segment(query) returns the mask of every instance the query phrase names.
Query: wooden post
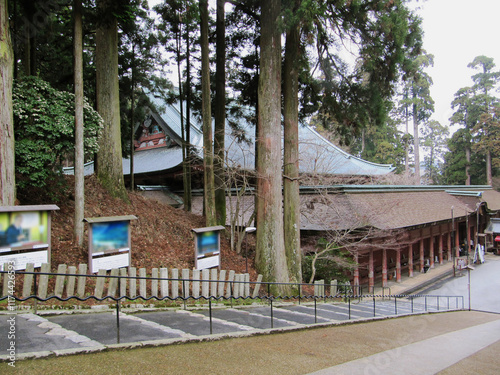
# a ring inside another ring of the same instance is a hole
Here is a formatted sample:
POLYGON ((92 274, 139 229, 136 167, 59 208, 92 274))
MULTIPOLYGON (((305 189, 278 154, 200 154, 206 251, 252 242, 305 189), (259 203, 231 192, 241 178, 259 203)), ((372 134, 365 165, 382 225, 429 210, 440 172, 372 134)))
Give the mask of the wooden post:
POLYGON ((433 228, 431 225, 430 230, 430 237, 429 242, 430 240, 429 248, 430 266, 430 268, 434 268, 435 267, 434 252, 434 241, 433 228))
MULTIPOLYGON (((95 298, 102 298, 104 288, 105 278, 106 277, 97 277, 94 295, 97 297, 95 298)), ((102 276, 106 275, 106 270, 100 268, 97 274, 98 276, 102 276)))
POLYGON ((179 282, 178 280, 179 276, 178 269, 172 269, 172 279, 174 279, 172 282, 172 298, 175 299, 179 296, 179 282))
POLYGON ((441 232, 440 231, 438 239, 439 243, 439 248, 438 252, 439 256, 439 264, 442 265, 443 263, 443 236, 441 232))
POLYGON ((190 270, 188 269, 182 269, 182 288, 183 294, 182 294, 184 298, 188 298, 190 294, 190 270))
POLYGON ((210 287, 210 295, 216 297, 217 295, 217 289, 218 285, 217 281, 218 277, 217 275, 218 271, 217 268, 212 268, 211 271, 211 275, 210 280, 211 278, 210 287))
POLYGON ((159 297, 158 296, 158 268, 152 268, 151 290, 151 296, 159 297))
POLYGON ((368 271, 368 275, 369 281, 368 279, 369 287, 369 293, 374 293, 374 257, 373 250, 370 250, 369 253, 369 260, 368 271))
POLYGON ((110 278, 108 286, 108 291, 107 295, 115 298, 117 289, 118 283, 118 279, 114 276, 118 276, 119 274, 119 272, 117 268, 113 268, 115 269, 111 269, 110 274, 111 277, 110 278))
POLYGON ((193 270, 193 275, 192 290, 192 294, 194 298, 199 298, 200 296, 200 270, 193 270))
POLYGON ((130 267, 129 270, 129 277, 130 275, 129 284, 129 295, 131 298, 135 298, 137 294, 137 279, 135 278, 137 274, 136 272, 137 272, 135 267, 130 267))
POLYGON ((139 283, 139 292, 140 296, 145 298, 147 297, 147 293, 146 278, 145 280, 146 274, 146 268, 140 268, 139 271, 139 278, 140 276, 139 283))
POLYGON ((401 251, 402 250, 398 249, 396 251, 396 282, 400 283, 401 281, 401 251))
POLYGON ((452 260, 452 249, 451 240, 452 232, 448 232, 447 235, 447 259, 448 261, 452 260))
MULTIPOLYGON (((33 282, 34 275, 32 274, 25 274, 23 286, 23 295, 22 293, 23 298, 25 298, 31 295, 31 293, 33 282)), ((34 272, 34 264, 32 263, 27 263, 26 268, 26 272, 34 272)))
POLYGON ((66 295, 67 297, 75 295, 74 294, 75 288, 75 284, 76 276, 73 275, 75 275, 77 270, 75 266, 69 266, 68 269, 68 274, 71 276, 68 276, 68 281, 66 291, 66 295))
POLYGON ((209 269, 203 269, 202 272, 202 296, 206 298, 210 297, 209 296, 209 287, 210 273, 209 269))
POLYGON ((353 283, 355 287, 358 287, 359 285, 359 255, 357 251, 355 251, 354 256, 355 267, 353 273, 353 283))
POLYGON ((234 270, 230 270, 229 272, 228 279, 228 284, 226 290, 226 298, 228 298, 232 296, 230 295, 234 295, 234 283, 233 283, 235 275, 235 271, 234 270))
POLYGON ((420 272, 423 273, 424 271, 425 256, 424 255, 424 241, 422 237, 421 237, 419 241, 419 248, 420 254, 419 258, 420 268, 420 272))
POLYGON ((221 270, 219 276, 218 296, 219 297, 220 297, 224 296, 225 282, 226 274, 226 270, 221 270))
POLYGON ((249 297, 250 295, 250 283, 249 285, 250 279, 250 275, 249 273, 245 273, 244 276, 244 282, 245 280, 244 289, 244 297, 249 297))
POLYGON ((257 298, 259 295, 260 286, 263 278, 264 277, 260 274, 259 274, 254 288, 252 297, 255 298, 257 298))
POLYGON ((382 286, 385 287, 387 286, 387 274, 388 270, 387 263, 387 250, 384 248, 382 251, 382 286))
POLYGON ((87 264, 79 264, 78 269, 78 274, 82 276, 78 276, 77 289, 77 294, 78 296, 83 298, 85 295, 86 279, 88 278, 86 277, 87 271, 87 264))
MULTIPOLYGON (((47 298, 48 280, 48 275, 40 275, 39 278, 38 292, 38 296, 43 299, 47 298)), ((41 268, 40 272, 43 273, 49 273, 50 271, 50 265, 46 263, 41 264, 41 268)))
POLYGON ((162 279, 160 282, 160 287, 161 295, 162 297, 166 297, 169 296, 168 280, 164 280, 164 279, 168 279, 168 269, 166 268, 160 268, 160 276, 162 279))
POLYGON ((127 294, 127 279, 125 278, 127 275, 127 269, 125 268, 120 268, 120 276, 122 276, 122 278, 120 280, 120 286, 119 297, 126 296, 127 294))
POLYGON ((409 277, 413 277, 414 276, 413 269, 413 244, 410 244, 408 247, 408 273, 409 277))

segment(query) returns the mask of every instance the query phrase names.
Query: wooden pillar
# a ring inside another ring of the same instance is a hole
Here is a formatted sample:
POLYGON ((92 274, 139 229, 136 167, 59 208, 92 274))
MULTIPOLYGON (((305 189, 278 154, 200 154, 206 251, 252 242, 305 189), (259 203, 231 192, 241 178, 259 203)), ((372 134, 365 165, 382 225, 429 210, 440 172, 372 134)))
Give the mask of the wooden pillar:
POLYGON ((429 248, 430 266, 430 268, 434 268, 435 267, 434 262, 434 241, 433 228, 431 225, 430 230, 430 237, 429 242, 430 240, 429 248))
POLYGON ((419 243, 419 248, 420 254, 419 258, 420 268, 420 272, 423 273, 424 271, 424 239, 422 238, 420 238, 419 243))
POLYGON ((466 254, 470 253, 471 237, 470 228, 471 230, 470 220, 467 220, 467 242, 466 247, 468 247, 464 250, 466 250, 466 254))
POLYGON ((409 277, 413 277, 414 276, 413 271, 413 244, 410 244, 408 247, 408 267, 409 277))
POLYGON ((401 249, 397 249, 396 252, 396 282, 400 283, 401 281, 401 249))
POLYGON ((383 251, 382 256, 382 286, 385 287, 387 286, 387 274, 388 270, 387 263, 387 251, 385 248, 381 251, 383 251))
POLYGON ((442 265, 443 263, 443 236, 441 232, 442 231, 440 231, 438 239, 439 243, 439 251, 438 249, 439 255, 439 264, 442 265))
MULTIPOLYGON (((354 255, 355 267, 353 273, 353 283, 355 287, 359 286, 359 255, 357 251, 355 251, 354 255)), ((354 289, 357 291, 357 288, 354 289)))
POLYGON ((452 250, 451 239, 452 233, 451 231, 447 233, 447 260, 450 261, 452 260, 452 250))
MULTIPOLYGON (((458 228, 455 232, 455 247, 454 252, 455 250, 455 256, 458 257, 460 256, 459 249, 459 232, 458 228)), ((456 223, 457 229, 458 227, 458 223, 456 223)))
POLYGON ((369 254, 368 274, 369 293, 374 293, 374 263, 373 250, 371 250, 370 249, 369 254))

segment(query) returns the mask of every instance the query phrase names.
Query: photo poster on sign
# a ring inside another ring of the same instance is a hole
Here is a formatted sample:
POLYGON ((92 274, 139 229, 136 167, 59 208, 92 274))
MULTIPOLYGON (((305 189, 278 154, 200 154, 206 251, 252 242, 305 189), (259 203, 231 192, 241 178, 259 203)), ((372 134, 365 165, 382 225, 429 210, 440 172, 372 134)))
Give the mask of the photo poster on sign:
POLYGON ((112 250, 118 250, 129 247, 129 221, 113 221, 109 222, 92 223, 92 251, 94 255, 112 250))
POLYGON ((39 267, 44 263, 50 264, 51 260, 50 238, 51 224, 51 211, 59 210, 59 207, 55 205, 22 205, 18 206, 0 206, 0 263, 14 262, 16 270, 20 271, 25 270, 28 263, 33 263, 35 268, 39 267))
POLYGON ((219 267, 220 265, 220 231, 225 228, 221 226, 215 226, 217 227, 200 228, 191 230, 195 233, 195 268, 199 270, 203 269, 219 267))
POLYGON ((89 231, 89 266, 91 273, 96 273, 100 269, 104 269, 109 270, 115 268, 129 267, 131 262, 131 251, 130 220, 137 219, 134 215, 123 216, 92 218, 87 218, 84 220, 90 224, 89 231))
POLYGON ((219 231, 208 231, 210 232, 199 233, 197 237, 198 246, 197 247, 197 257, 199 258, 204 257, 208 254, 214 254, 214 255, 219 253, 219 231))
POLYGON ((49 215, 48 211, 21 211, 17 212, 0 212, 0 251, 3 249, 9 249, 12 251, 44 247, 49 247, 48 241, 49 219, 49 215))

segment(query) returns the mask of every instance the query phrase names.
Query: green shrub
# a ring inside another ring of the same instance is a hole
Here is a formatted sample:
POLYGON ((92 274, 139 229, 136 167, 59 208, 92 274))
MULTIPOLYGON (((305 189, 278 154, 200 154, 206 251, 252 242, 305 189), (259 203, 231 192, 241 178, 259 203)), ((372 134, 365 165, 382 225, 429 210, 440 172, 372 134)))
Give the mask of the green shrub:
MULTIPOLYGON (((62 173, 62 166, 65 159, 73 160, 74 150, 74 123, 75 101, 73 93, 56 90, 48 83, 36 77, 30 76, 15 81, 13 88, 13 104, 15 131, 16 172, 18 176, 18 186, 22 188, 33 186, 42 188, 53 183, 62 173)), ((85 159, 90 160, 98 149, 98 137, 103 125, 103 121, 99 114, 85 100, 84 105, 84 139, 85 159)))

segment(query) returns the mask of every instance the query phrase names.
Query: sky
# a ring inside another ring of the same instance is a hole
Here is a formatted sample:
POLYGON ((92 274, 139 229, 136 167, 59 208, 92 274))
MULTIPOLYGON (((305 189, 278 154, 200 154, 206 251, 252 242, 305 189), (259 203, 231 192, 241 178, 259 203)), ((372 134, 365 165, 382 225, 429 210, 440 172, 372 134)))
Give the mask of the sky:
MULTIPOLYGON (((424 42, 424 49, 429 53, 434 55, 434 66, 426 70, 433 80, 431 95, 435 102, 435 111, 431 119, 439 121, 441 125, 449 125, 449 119, 453 112, 451 105, 455 93, 461 88, 473 85, 471 77, 476 72, 467 66, 477 56, 482 55, 493 58, 496 65, 496 69, 500 69, 500 0, 413 0, 413 6, 417 8, 417 13, 423 18, 424 42)), ((161 0, 149 0, 150 8, 161 0)), ((452 128, 452 132, 457 129, 452 128)))
POLYGON ((417 4, 421 9, 417 10, 423 19, 424 39, 424 50, 434 55, 434 66, 426 70, 433 80, 431 95, 435 102, 435 111, 432 117, 443 125, 449 125, 449 119, 453 112, 451 105, 455 93, 461 88, 473 85, 471 77, 476 71, 466 66, 477 56, 482 55, 493 58, 496 65, 495 69, 500 70, 500 23, 499 19, 500 11, 500 0, 420 0, 417 4))

